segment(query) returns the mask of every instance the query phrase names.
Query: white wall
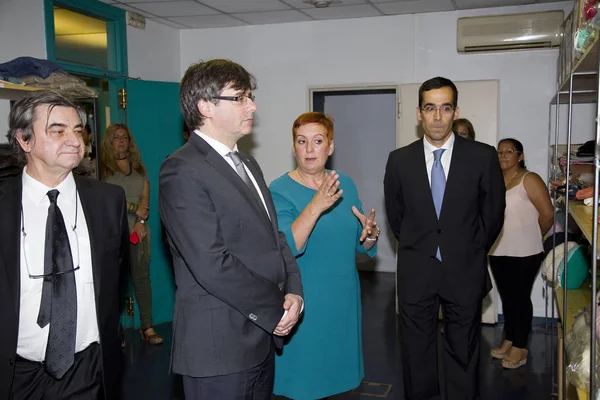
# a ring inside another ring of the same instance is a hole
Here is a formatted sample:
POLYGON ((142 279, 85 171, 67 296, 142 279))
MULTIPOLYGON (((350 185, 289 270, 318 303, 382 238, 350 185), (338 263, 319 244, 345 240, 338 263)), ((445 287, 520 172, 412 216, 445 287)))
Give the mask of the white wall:
POLYGON ((134 77, 138 77, 144 80, 179 82, 182 78, 180 59, 180 30, 146 19, 146 26, 144 30, 139 29, 128 26, 127 31, 128 60, 129 76, 134 77))
MULTIPOLYGON (((546 177, 549 116, 549 101, 555 92, 556 78, 557 50, 543 50, 481 54, 458 54, 456 50, 456 19, 464 16, 514 13, 563 9, 566 16, 572 8, 572 1, 524 6, 437 13, 367 18, 350 20, 316 21, 297 23, 202 30, 186 30, 181 32, 181 73, 192 63, 218 57, 229 58, 244 65, 258 80, 257 100, 259 121, 254 131, 255 155, 261 164, 267 179, 272 180, 293 167, 293 160, 289 151, 291 140, 291 124, 299 114, 308 110, 308 87, 318 85, 344 85, 366 83, 419 83, 438 74, 456 81, 498 79, 500 84, 499 138, 514 137, 523 142, 529 168, 546 177)), ((533 292, 535 316, 544 315, 544 301, 540 295, 542 282, 537 282, 533 292)))
MULTIPOLYGON (((145 31, 127 26, 128 66, 130 77, 138 77, 145 80, 166 81, 180 81, 181 77, 180 50, 180 37, 177 29, 146 20, 146 26, 145 31)), ((28 56, 45 59, 47 57, 46 50, 44 14, 43 0, 0 0, 0 57, 0 63, 6 62, 20 56, 28 56)), ((8 126, 7 119, 9 111, 9 101, 0 100, 0 143, 5 143, 8 126)))
POLYGON ((308 85, 373 83, 418 83, 436 75, 442 75, 454 80, 500 79, 500 112, 499 137, 515 137, 523 142, 531 169, 546 176, 546 149, 548 126, 548 103, 555 90, 557 50, 544 50, 465 55, 456 53, 456 19, 463 16, 539 11, 554 9, 570 10, 573 2, 558 2, 516 7, 342 20, 309 22, 203 30, 186 30, 181 32, 181 73, 190 63, 217 57, 229 58, 242 64, 258 78, 257 100, 259 123, 254 132, 255 155, 260 161, 268 180, 273 179, 292 167, 293 163, 289 152, 279 150, 290 146, 290 126, 296 116, 308 109, 308 85))

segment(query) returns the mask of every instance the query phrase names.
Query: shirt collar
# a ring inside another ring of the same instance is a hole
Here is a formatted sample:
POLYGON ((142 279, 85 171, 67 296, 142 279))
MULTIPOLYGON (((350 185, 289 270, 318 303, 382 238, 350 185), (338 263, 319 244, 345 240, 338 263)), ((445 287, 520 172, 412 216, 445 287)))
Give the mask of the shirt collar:
MULTIPOLYGON (((448 139, 440 148, 440 149, 444 149, 447 151, 452 151, 455 140, 455 136, 453 132, 452 131, 448 139)), ((439 149, 438 148, 434 146, 425 139, 427 138, 423 138, 424 148, 426 152, 426 154, 433 154, 434 151, 439 149)))
POLYGON ((193 131, 209 144, 209 145, 223 157, 226 157, 230 152, 234 151, 238 151, 237 142, 234 146, 233 151, 226 145, 213 138, 210 137, 198 130, 193 131))
POLYGON ((53 189, 57 189, 59 192, 63 200, 68 202, 72 205, 75 205, 76 191, 76 186, 72 171, 67 176, 59 185, 54 188, 49 187, 38 181, 32 177, 27 173, 27 166, 25 166, 23 170, 22 177, 23 192, 37 205, 49 204, 49 200, 47 196, 47 192, 53 189))

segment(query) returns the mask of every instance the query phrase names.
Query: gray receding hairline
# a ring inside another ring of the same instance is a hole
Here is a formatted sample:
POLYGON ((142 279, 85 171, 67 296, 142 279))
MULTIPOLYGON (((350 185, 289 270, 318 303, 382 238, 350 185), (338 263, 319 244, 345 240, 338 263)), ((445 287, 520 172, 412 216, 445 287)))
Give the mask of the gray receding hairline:
MULTIPOLYGON (((37 116, 37 111, 40 106, 49 105, 47 119, 54 107, 64 107, 76 109, 82 125, 84 127, 87 121, 87 117, 83 109, 76 104, 71 100, 58 92, 50 90, 40 90, 28 93, 14 104, 10 111, 8 120, 9 124, 9 128, 6 136, 11 147, 12 152, 17 162, 21 167, 27 163, 26 156, 17 139, 17 135, 20 131, 22 139, 27 142, 34 139, 33 125, 37 116)), ((45 123, 47 127, 48 119, 45 123)))

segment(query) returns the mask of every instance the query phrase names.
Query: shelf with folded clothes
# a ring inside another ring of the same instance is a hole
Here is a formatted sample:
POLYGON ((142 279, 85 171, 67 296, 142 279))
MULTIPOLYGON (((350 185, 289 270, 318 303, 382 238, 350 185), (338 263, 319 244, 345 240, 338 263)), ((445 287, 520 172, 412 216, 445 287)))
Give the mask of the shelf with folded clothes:
MULTIPOLYGON (((569 201, 569 214, 571 215, 572 219, 577 225, 588 242, 591 244, 593 240, 593 207, 585 205, 582 201, 574 200, 569 201)), ((597 245, 600 245, 600 238, 597 242, 597 245)))
POLYGON ((29 85, 16 84, 4 81, 0 81, 0 99, 7 100, 17 100, 27 93, 32 91, 41 90, 39 88, 29 85))

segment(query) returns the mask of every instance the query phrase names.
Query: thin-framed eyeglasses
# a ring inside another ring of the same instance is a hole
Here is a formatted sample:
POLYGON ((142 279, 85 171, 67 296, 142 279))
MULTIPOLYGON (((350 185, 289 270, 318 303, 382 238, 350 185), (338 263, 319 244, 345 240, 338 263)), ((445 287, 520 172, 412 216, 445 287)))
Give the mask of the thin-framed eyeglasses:
POLYGON ((113 139, 113 141, 129 141, 129 136, 114 136, 113 139))
POLYGON ((509 149, 511 150, 498 151, 497 153, 499 157, 509 157, 515 154, 519 155, 521 153, 520 151, 509 149))
POLYGON ((31 273, 27 257, 26 239, 27 235, 25 228, 23 207, 21 207, 21 246, 23 250, 24 259, 29 278, 32 279, 49 279, 53 277, 58 276, 69 273, 73 273, 80 269, 80 251, 79 240, 78 235, 76 230, 77 226, 78 212, 78 197, 76 194, 75 213, 74 225, 71 226, 72 231, 74 232, 77 251, 77 262, 75 267, 66 271, 52 272, 52 273, 37 275, 31 273))
POLYGON ((235 102, 242 104, 245 104, 250 100, 254 102, 256 97, 254 94, 251 93, 247 95, 227 96, 213 96, 212 99, 223 100, 235 102))
POLYGON ((443 114, 450 114, 454 112, 455 108, 454 106, 447 104, 442 105, 438 107, 434 105, 430 104, 425 105, 425 106, 420 108, 421 111, 426 114, 432 114, 436 112, 438 110, 443 114))

